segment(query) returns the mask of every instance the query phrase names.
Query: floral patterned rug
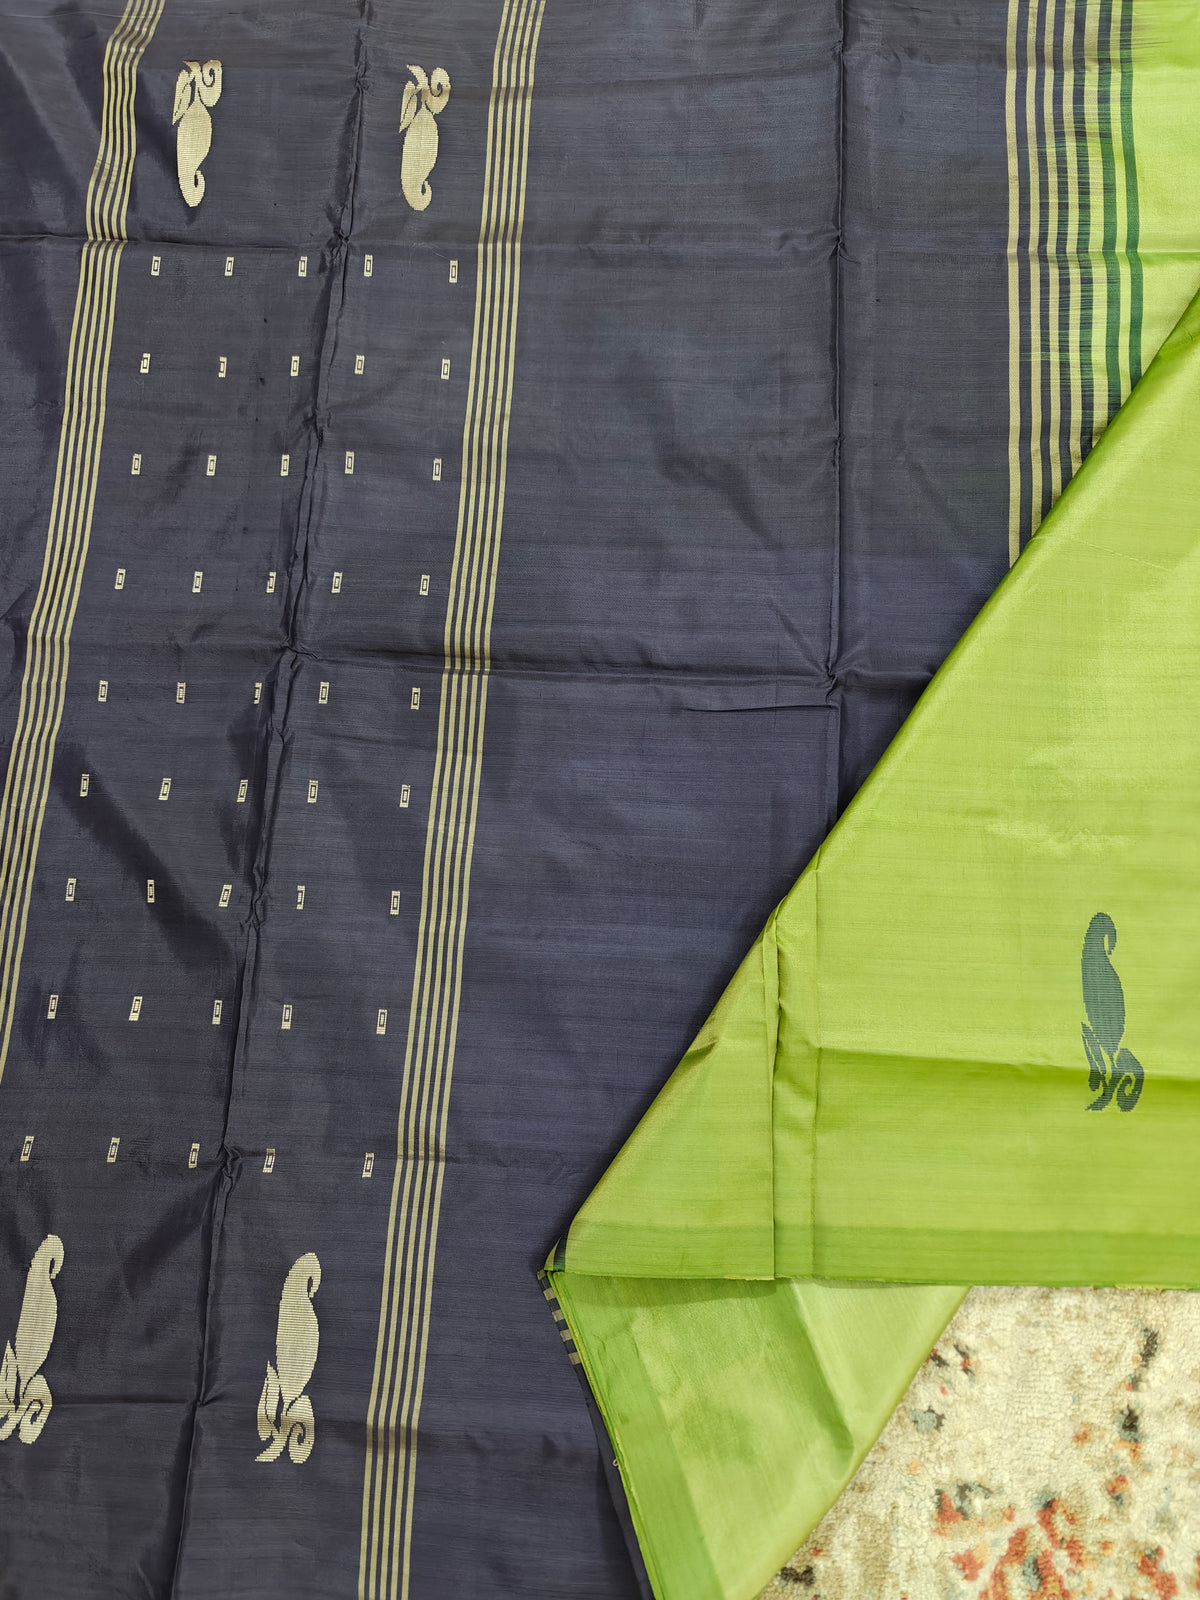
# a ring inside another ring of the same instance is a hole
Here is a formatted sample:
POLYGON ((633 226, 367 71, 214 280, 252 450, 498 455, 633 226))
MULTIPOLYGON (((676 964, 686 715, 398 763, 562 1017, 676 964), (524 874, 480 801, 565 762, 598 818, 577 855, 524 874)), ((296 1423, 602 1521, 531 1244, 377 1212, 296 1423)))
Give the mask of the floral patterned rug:
POLYGON ((808 1540, 764 1591, 763 1600, 1163 1600, 1200 1594, 1200 1294, 1139 1291, 984 1288, 973 1290, 923 1366, 891 1421, 849 1487, 808 1540))

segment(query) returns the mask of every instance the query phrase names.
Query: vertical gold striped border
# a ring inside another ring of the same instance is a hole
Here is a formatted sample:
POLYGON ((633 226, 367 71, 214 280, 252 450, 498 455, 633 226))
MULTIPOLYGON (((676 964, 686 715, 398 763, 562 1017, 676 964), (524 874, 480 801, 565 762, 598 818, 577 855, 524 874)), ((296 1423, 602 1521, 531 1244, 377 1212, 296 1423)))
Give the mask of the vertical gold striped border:
POLYGON ((124 247, 127 209, 136 147, 134 103, 138 65, 161 17, 166 0, 129 0, 103 54, 100 142, 86 197, 86 228, 68 350, 63 414, 45 553, 28 631, 17 718, 0 807, 0 1074, 2 1078, 10 1044, 32 885, 67 683, 70 638, 90 537, 105 420, 107 384, 119 268, 124 247))
POLYGON ((1046 246, 1041 230, 1041 189, 1039 165, 1040 144, 1037 97, 1039 0, 1027 0, 1025 40, 1025 111, 1026 201, 1028 220, 1027 276, 1029 350, 1027 407, 1029 432, 1029 447, 1025 465, 1030 487, 1030 501, 1034 523, 1038 520, 1044 491, 1042 466, 1043 396, 1041 265, 1046 246))
MULTIPOLYGON (((1103 255, 1104 209, 1104 175, 1100 152, 1100 8, 1096 0, 1085 0, 1085 121, 1082 135, 1089 148, 1089 223, 1086 255, 1092 294, 1090 337, 1082 353, 1092 379, 1091 388, 1098 401, 1102 398, 1097 377, 1106 371, 1105 336, 1107 317, 1107 286, 1103 255)), ((1090 438, 1084 442, 1089 451, 1107 422, 1107 402, 1093 406, 1090 438)))
POLYGON ((480 782, 490 660, 490 642, 504 506, 534 65, 545 0, 505 0, 498 32, 489 102, 471 359, 463 437, 460 497, 445 626, 438 734, 423 866, 421 905, 397 1130, 397 1160, 390 1200, 376 1351, 367 1419, 358 1594, 362 1600, 408 1600, 418 1427, 422 1401, 445 1155, 446 1125, 457 1035, 464 944, 480 782))
POLYGON ((1008 552, 1011 565, 1133 386, 1140 371, 1142 267, 1138 252, 1138 205, 1131 97, 1133 0, 1007 0, 1005 116, 1008 177, 1007 286, 1009 327, 1008 552))

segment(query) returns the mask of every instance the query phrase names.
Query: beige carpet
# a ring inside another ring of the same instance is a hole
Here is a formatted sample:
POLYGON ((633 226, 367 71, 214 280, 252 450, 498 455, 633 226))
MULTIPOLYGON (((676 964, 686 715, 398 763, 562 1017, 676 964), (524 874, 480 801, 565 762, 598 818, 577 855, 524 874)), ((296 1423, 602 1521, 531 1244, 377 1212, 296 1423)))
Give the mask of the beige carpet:
POLYGON ((764 1593, 764 1600, 1114 1600, 1168 1600, 1200 1594, 1200 1293, 987 1288, 972 1290, 847 1491, 764 1593))

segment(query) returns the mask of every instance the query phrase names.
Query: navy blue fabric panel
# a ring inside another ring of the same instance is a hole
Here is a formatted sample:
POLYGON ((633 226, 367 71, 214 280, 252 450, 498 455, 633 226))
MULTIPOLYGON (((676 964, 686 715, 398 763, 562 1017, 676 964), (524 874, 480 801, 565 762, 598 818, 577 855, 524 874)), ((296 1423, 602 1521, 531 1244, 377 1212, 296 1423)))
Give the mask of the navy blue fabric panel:
MULTIPOLYGON (((5 5, 0 33, 0 70, 4 88, 0 100, 0 145, 6 156, 0 164, 0 230, 6 238, 39 236, 76 237, 82 232, 85 194, 95 161, 102 104, 101 65, 105 46, 121 11, 73 5, 52 8, 5 5)), ((65 321, 55 320, 55 336, 62 339, 70 325, 69 312, 65 321)), ((46 379, 61 378, 61 369, 47 364, 46 379)), ((38 306, 35 296, 23 302, 29 313, 38 306)))
POLYGON ((513 428, 521 465, 511 473, 495 650, 497 659, 539 657, 582 666, 720 672, 826 684, 836 546, 836 401, 833 357, 837 187, 838 19, 835 5, 614 6, 603 12, 571 3, 548 9, 541 47, 522 281, 524 320, 513 428))
POLYGON ((506 1593, 596 1595, 612 1592, 580 1560, 587 1529, 575 1512, 546 1550, 530 1548, 531 1506, 545 1495, 557 1502, 574 1481, 580 1508, 594 1458, 592 1430, 553 1330, 539 1342, 525 1324, 536 1308, 524 1275, 542 1260, 701 1022, 775 902, 828 825, 827 776, 837 755, 836 719, 828 709, 791 707, 717 711, 688 704, 687 692, 611 679, 596 686, 501 675, 489 706, 489 735, 503 755, 485 780, 476 850, 465 988, 448 1131, 449 1151, 424 1412, 437 1447, 419 1462, 425 1500, 413 1554, 431 1594, 439 1571, 452 1592, 481 1570, 505 1575, 506 1593), (482 1443, 498 1428, 517 1492, 497 1479, 482 1443), (510 1428, 521 1415, 554 1418, 539 1450, 510 1428), (455 1497, 461 1483, 471 1484, 469 1514, 455 1497))
POLYGON ((838 371, 842 438, 838 641, 834 669, 844 732, 838 785, 842 805, 854 796, 929 679, 1008 567, 1008 344, 1007 273, 1008 157, 1004 133, 1005 13, 994 7, 893 6, 882 0, 853 0, 846 6, 838 371))
POLYGON ((63 376, 78 279, 79 245, 61 238, 21 239, 0 236, 0 324, 6 344, 5 381, 0 386, 0 417, 9 465, 4 484, 0 554, 0 656, 4 669, 0 677, 0 736, 6 749, 17 721, 23 666, 23 639, 33 607, 42 561, 62 416, 63 376))
POLYGON ((842 452, 839 684, 847 695, 877 697, 851 719, 861 727, 874 717, 881 731, 843 760, 843 794, 854 793, 897 725, 892 680, 923 687, 1008 566, 1008 368, 1007 277, 1008 158, 1004 130, 1006 12, 997 6, 893 5, 884 0, 849 0, 846 19, 839 358, 842 452))

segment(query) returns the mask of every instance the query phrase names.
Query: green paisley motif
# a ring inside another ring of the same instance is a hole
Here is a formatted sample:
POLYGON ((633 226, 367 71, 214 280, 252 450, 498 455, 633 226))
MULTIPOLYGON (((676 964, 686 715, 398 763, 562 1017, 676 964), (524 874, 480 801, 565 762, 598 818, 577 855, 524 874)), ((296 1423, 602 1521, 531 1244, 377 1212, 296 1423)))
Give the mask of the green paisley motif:
POLYGON ((1144 1071, 1139 1061, 1122 1043, 1125 1027, 1125 1004, 1122 983, 1109 958, 1117 942, 1115 923, 1106 913, 1098 913, 1091 919, 1084 939, 1081 961, 1082 987, 1087 1021, 1082 1026, 1082 1038, 1089 1065, 1089 1089, 1098 1096, 1086 1109, 1101 1112, 1115 1099, 1120 1111, 1129 1112, 1137 1105, 1144 1085, 1144 1071))

